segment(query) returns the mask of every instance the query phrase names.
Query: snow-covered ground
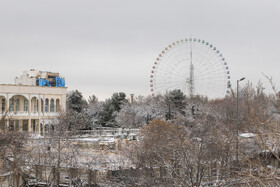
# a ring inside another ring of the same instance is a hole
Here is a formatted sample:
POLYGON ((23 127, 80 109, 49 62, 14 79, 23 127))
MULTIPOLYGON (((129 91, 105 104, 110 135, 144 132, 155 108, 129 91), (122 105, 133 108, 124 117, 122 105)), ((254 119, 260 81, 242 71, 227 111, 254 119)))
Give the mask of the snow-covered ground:
POLYGON ((88 137, 86 138, 76 138, 71 140, 75 141, 79 141, 92 142, 115 142, 115 138, 99 137, 101 138, 88 137))
MULTIPOLYGON (((61 145, 68 145, 61 149, 61 160, 62 158, 61 167, 70 167, 89 168, 97 170, 116 170, 120 167, 125 168, 129 168, 134 166, 128 158, 124 156, 123 151, 118 150, 118 146, 120 143, 122 148, 125 148, 129 142, 134 142, 127 139, 123 140, 119 138, 100 136, 98 137, 90 135, 83 135, 79 136, 74 136, 70 138, 64 139, 61 138, 61 145)), ((55 164, 58 154, 57 142, 49 137, 45 137, 40 135, 31 135, 29 143, 27 145, 30 149, 34 151, 35 158, 30 161, 34 164, 38 161, 38 154, 47 155, 53 159, 46 161, 49 165, 55 164), (40 151, 37 155, 36 151, 40 151)), ((44 158, 40 158, 42 163, 44 158)))

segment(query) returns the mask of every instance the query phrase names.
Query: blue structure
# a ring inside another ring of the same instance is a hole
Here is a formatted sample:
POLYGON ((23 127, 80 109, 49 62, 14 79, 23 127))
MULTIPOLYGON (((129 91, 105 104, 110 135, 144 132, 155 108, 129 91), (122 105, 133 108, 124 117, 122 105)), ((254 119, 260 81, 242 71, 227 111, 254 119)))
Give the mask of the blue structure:
POLYGON ((49 81, 41 78, 39 78, 38 85, 41 86, 50 86, 49 81))
POLYGON ((56 77, 54 78, 56 82, 56 87, 65 87, 65 78, 60 77, 56 77))
POLYGON ((59 77, 55 77, 50 80, 49 78, 50 82, 51 81, 51 85, 50 83, 48 80, 40 78, 38 80, 38 86, 50 86, 61 87, 65 87, 65 78, 59 77), (54 83, 55 81, 55 85, 54 83))

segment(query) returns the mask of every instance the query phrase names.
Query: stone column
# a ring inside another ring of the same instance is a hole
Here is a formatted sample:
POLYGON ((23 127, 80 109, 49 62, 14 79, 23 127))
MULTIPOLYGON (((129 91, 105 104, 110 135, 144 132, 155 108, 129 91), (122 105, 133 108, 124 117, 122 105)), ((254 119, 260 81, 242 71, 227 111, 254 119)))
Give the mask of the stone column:
POLYGON ((31 119, 29 117, 28 122, 28 132, 32 132, 33 128, 32 130, 31 119))
POLYGON ((23 120, 19 120, 19 127, 20 131, 23 131, 23 120))
POLYGON ((38 134, 41 134, 41 123, 40 118, 36 121, 38 121, 38 134))
POLYGON ((31 97, 29 93, 28 96, 28 115, 30 118, 31 112, 31 106, 32 108, 31 103, 31 97))
POLYGON ((45 114, 45 96, 43 94, 43 114, 45 114))
POLYGON ((41 107, 42 103, 41 102, 41 96, 42 95, 38 94, 38 104, 37 108, 39 117, 41 116, 41 107))
POLYGON ((6 94, 6 99, 5 106, 5 110, 9 112, 9 96, 10 95, 6 94))
POLYGON ((40 135, 41 133, 41 105, 42 107, 41 98, 41 94, 38 94, 38 104, 37 108, 38 114, 39 119, 38 119, 39 133, 40 135))
MULTIPOLYGON (((7 110, 7 113, 5 114, 9 115, 9 98, 10 100, 9 95, 7 92, 6 97, 6 101, 5 106, 6 104, 5 109, 6 110, 5 113, 7 110)), ((7 120, 6 124, 5 129, 9 127, 9 120, 7 120)))
POLYGON ((31 97, 29 93, 28 95, 28 131, 31 132, 33 131, 33 128, 31 122, 31 97))

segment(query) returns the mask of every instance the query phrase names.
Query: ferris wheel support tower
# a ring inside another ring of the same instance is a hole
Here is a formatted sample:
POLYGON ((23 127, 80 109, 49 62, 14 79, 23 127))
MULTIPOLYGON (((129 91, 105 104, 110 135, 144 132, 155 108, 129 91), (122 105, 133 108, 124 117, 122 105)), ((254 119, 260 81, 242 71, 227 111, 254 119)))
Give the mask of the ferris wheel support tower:
POLYGON ((194 67, 192 61, 192 47, 191 45, 190 52, 190 71, 189 86, 189 94, 191 98, 194 94, 194 67))

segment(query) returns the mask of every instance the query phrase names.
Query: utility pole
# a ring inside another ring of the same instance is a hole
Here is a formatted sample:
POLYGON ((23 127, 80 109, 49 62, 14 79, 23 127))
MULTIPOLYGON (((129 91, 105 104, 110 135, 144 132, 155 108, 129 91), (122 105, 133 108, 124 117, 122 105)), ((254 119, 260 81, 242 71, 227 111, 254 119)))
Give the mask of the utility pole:
POLYGON ((238 80, 237 81, 237 95, 236 108, 237 106, 236 111, 237 111, 236 114, 236 160, 238 163, 239 157, 238 159, 239 145, 239 139, 238 141, 239 133, 239 82, 244 80, 246 78, 244 77, 238 80))

